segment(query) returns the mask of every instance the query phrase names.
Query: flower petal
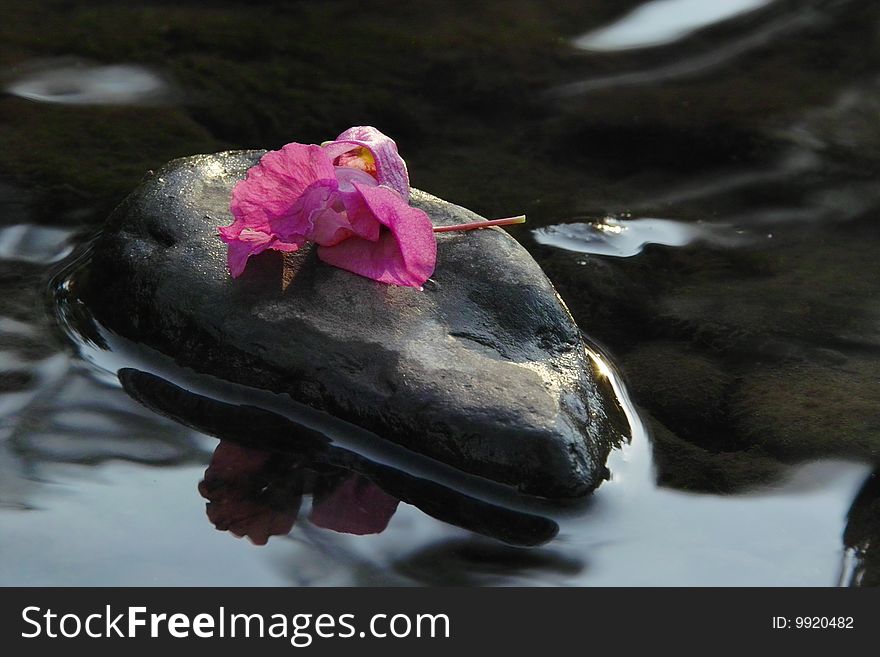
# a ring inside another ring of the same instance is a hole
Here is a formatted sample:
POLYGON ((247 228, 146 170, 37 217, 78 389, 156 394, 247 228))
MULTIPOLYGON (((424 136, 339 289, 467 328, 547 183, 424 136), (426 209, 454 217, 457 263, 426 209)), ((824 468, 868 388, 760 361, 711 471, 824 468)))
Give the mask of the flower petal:
POLYGON ((309 237, 310 240, 321 246, 333 246, 355 234, 345 212, 339 212, 331 208, 327 208, 315 216, 314 227, 309 237))
POLYGON ((343 167, 336 167, 339 190, 337 195, 345 211, 352 233, 370 241, 378 241, 382 224, 376 219, 370 211, 365 211, 363 196, 354 188, 355 181, 365 186, 377 186, 378 182, 373 177, 359 170, 343 167))
POLYGON ((248 228, 241 230, 237 237, 229 238, 224 232, 224 228, 220 228, 220 236, 227 244, 227 264, 233 278, 239 277, 243 272, 250 257, 258 254, 268 249, 289 252, 297 250, 301 244, 280 242, 277 238, 265 233, 248 228))
POLYGON ((371 214, 359 211, 363 203, 360 193, 356 191, 353 183, 357 182, 367 186, 377 186, 377 180, 360 169, 335 166, 338 188, 328 203, 326 208, 315 214, 312 223, 312 229, 307 238, 321 246, 332 246, 353 235, 357 235, 366 239, 374 241, 378 240, 381 225, 371 214))
POLYGON ((348 193, 354 191, 353 183, 358 182, 365 185, 371 186, 375 186, 379 184, 375 178, 363 170, 342 166, 335 166, 334 168, 338 184, 338 188, 341 193, 348 193))
POLYGON ((372 126, 355 126, 345 131, 324 147, 328 157, 339 165, 370 172, 375 168, 375 177, 379 184, 388 186, 398 192, 407 201, 409 197, 409 178, 405 162, 400 156, 395 142, 372 126), (358 148, 364 148, 373 162, 368 162, 361 152, 351 153, 358 148))
POLYGON ((338 187, 334 168, 327 154, 319 146, 291 143, 279 150, 266 153, 255 166, 248 170, 246 179, 238 182, 233 189, 230 210, 234 217, 233 224, 219 228, 221 239, 228 244, 228 265, 233 278, 241 275, 249 257, 268 249, 293 252, 306 241, 306 236, 311 233, 316 214, 324 208, 338 187))
POLYGON ((348 217, 352 224, 372 217, 388 230, 383 230, 376 241, 353 236, 332 246, 323 246, 318 249, 319 258, 326 263, 383 283, 415 287, 421 287, 433 272, 436 261, 436 242, 431 221, 426 213, 410 206, 394 191, 386 187, 370 187, 354 182, 354 187, 360 198, 360 208, 348 217))
MULTIPOLYGON (((256 255, 267 249, 275 239, 271 236, 251 229, 245 229, 240 232, 238 237, 227 241, 228 248, 227 253, 227 264, 233 278, 237 278, 244 271, 247 261, 252 255, 256 255)), ((221 237, 225 238, 221 232, 221 237)))
POLYGON ((269 234, 277 234, 280 228, 290 232, 289 224, 294 214, 303 214, 303 203, 296 204, 305 194, 312 205, 337 187, 335 172, 328 156, 319 146, 291 143, 279 150, 266 153, 255 166, 248 170, 246 179, 238 182, 233 189, 230 208, 235 220, 228 228, 226 237, 232 237, 246 227, 269 234))

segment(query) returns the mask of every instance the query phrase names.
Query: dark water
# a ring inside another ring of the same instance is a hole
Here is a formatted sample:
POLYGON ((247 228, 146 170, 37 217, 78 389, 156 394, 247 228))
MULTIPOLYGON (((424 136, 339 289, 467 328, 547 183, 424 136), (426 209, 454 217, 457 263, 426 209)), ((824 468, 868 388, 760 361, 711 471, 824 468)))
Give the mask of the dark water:
POLYGON ((880 182, 880 7, 867 0, 732 0, 717 3, 596 1, 454 3, 435 0, 404 8, 399 3, 301 2, 253 7, 229 1, 204 10, 188 3, 3 3, 0 192, 0 584, 199 584, 876 585, 880 497, 875 470, 880 457, 880 182), (400 453, 328 418, 175 368, 171 360, 91 327, 73 288, 78 257, 107 214, 145 172, 176 156, 228 148, 275 147, 289 141, 321 142, 353 124, 374 124, 397 140, 416 186, 491 217, 527 213, 530 223, 510 230, 542 264, 588 336, 628 411, 634 440, 611 456, 612 478, 586 503, 562 509, 509 496, 400 453), (272 409, 268 414, 242 410, 242 405, 272 409))

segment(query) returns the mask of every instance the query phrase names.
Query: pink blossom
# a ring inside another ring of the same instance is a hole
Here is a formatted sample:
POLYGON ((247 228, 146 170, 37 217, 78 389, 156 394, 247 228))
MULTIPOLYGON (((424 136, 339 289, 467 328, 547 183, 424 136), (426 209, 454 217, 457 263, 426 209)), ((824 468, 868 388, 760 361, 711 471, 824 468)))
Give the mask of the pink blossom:
POLYGON ((434 269, 436 258, 436 240, 430 220, 425 223, 426 213, 401 202, 398 194, 389 188, 382 186, 377 187, 354 183, 355 193, 348 207, 348 215, 353 223, 366 223, 370 220, 377 220, 381 225, 378 240, 355 234, 331 246, 321 246, 318 251, 319 258, 324 262, 383 283, 419 287, 429 278, 434 269))
POLYGON ((373 175, 379 183, 397 191, 403 199, 408 200, 410 191, 408 173, 405 162, 399 156, 395 142, 375 128, 368 126, 356 126, 344 131, 332 142, 325 144, 329 156, 340 166, 350 167, 363 170, 373 175))
POLYGON ((324 262, 383 283, 419 288, 433 272, 436 260, 436 240, 430 218, 422 211, 408 205, 409 184, 406 166, 392 140, 374 128, 359 126, 345 131, 335 140, 321 146, 292 143, 277 151, 268 152, 233 189, 230 207, 234 220, 231 225, 219 228, 220 237, 228 246, 228 266, 233 277, 241 276, 249 258, 265 250, 296 251, 308 242, 317 243, 319 258, 324 262))

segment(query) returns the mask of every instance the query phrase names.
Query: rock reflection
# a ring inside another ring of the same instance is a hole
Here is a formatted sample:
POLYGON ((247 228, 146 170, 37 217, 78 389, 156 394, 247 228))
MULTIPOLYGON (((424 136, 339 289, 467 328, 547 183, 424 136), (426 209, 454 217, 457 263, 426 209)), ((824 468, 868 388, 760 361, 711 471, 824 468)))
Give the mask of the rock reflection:
POLYGON ((118 373, 125 391, 148 408, 221 439, 198 490, 208 500, 207 517, 218 529, 249 538, 254 544, 265 545, 271 537, 289 534, 297 521, 304 497, 311 496, 309 524, 336 532, 359 535, 384 532, 401 501, 413 505, 430 517, 512 545, 531 546, 545 543, 556 535, 559 526, 548 518, 488 502, 432 480, 419 477, 393 465, 375 462, 333 443, 329 437, 275 413, 255 406, 227 403, 185 390, 155 375, 127 367, 118 373))
POLYGON ((536 581, 561 585, 584 576, 588 566, 583 555, 547 548, 539 550, 531 550, 490 543, 475 537, 466 539, 454 539, 435 543, 415 552, 404 556, 392 565, 396 571, 423 585, 436 586, 470 586, 527 585, 536 581))

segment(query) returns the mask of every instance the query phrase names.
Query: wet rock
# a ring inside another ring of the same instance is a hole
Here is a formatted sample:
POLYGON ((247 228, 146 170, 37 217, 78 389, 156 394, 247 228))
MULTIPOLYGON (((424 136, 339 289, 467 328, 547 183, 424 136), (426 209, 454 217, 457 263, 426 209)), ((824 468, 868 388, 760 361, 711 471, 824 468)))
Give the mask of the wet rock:
MULTIPOLYGON (((499 229, 440 235, 436 275, 424 291, 385 286, 325 265, 308 248, 286 256, 271 252, 253 260, 243 278, 232 280, 226 270, 225 247, 216 236, 216 226, 229 223, 228 201, 232 186, 263 153, 245 151, 178 159, 147 179, 113 215, 95 249, 90 270, 79 283, 79 291, 100 322, 113 331, 173 356, 178 364, 234 382, 280 393, 363 427, 408 448, 465 471, 542 497, 569 498, 589 493, 606 477, 605 458, 616 439, 621 413, 588 359, 580 332, 541 269, 517 242, 499 229)), ((414 190, 413 203, 426 211, 437 225, 476 220, 474 213, 414 190)))

